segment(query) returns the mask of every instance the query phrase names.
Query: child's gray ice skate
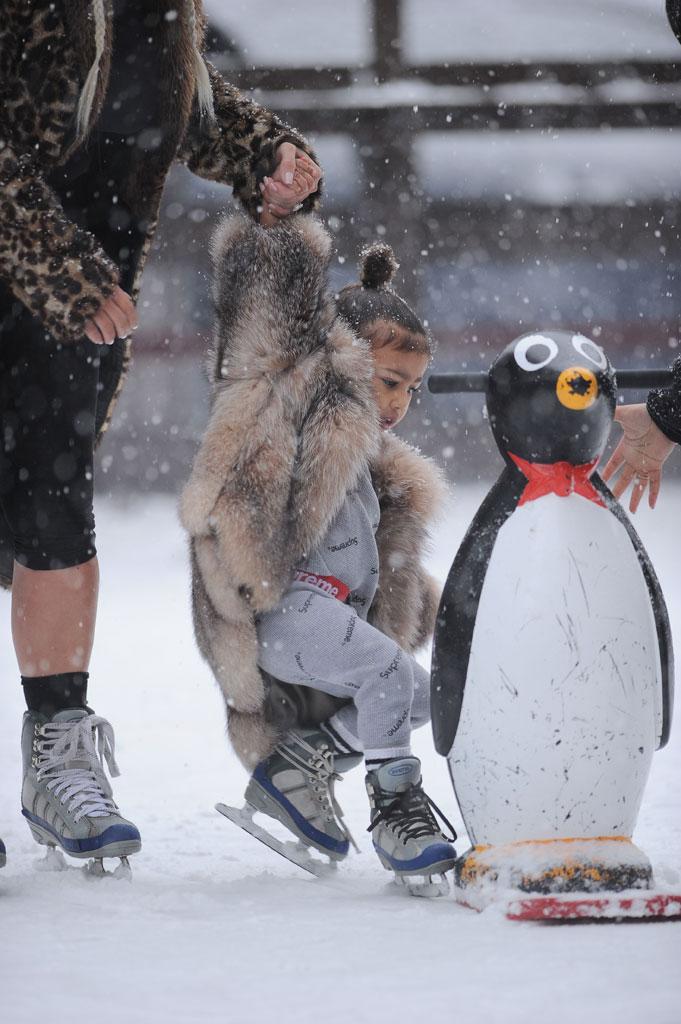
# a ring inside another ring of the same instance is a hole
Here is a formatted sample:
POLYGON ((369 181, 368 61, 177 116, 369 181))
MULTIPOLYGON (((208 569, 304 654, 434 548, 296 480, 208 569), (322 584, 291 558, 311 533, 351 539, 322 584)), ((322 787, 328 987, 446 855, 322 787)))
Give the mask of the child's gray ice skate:
POLYGON ((109 722, 83 708, 60 711, 50 718, 36 711, 27 711, 24 716, 22 735, 23 772, 22 811, 37 842, 51 848, 58 847, 71 856, 81 859, 93 858, 91 874, 104 874, 103 857, 121 857, 121 868, 115 873, 126 874, 130 872, 127 857, 141 849, 140 833, 132 823, 121 816, 104 769, 105 761, 113 778, 119 774, 114 757, 114 734, 109 722))
MULTIPOLYGON (((352 838, 342 819, 342 813, 334 794, 334 784, 340 777, 335 768, 335 751, 330 736, 317 728, 288 733, 286 740, 278 746, 272 756, 257 766, 248 784, 245 794, 246 805, 241 811, 219 804, 218 810, 268 846, 307 870, 317 874, 330 865, 310 856, 309 849, 314 849, 328 856, 330 863, 335 863, 347 855, 352 838), (290 843, 283 843, 251 821, 255 812, 260 812, 283 823, 299 842, 298 850, 290 843)), ((348 754, 344 769, 361 760, 361 754, 352 759, 348 754)))
POLYGON ((335 755, 329 735, 319 730, 311 730, 303 732, 291 732, 270 758, 256 767, 245 793, 246 801, 258 810, 282 822, 306 845, 313 847, 326 854, 333 860, 343 859, 349 851, 349 835, 342 819, 342 813, 334 795, 334 784, 340 777, 335 768, 335 755))
POLYGON ((450 824, 425 793, 421 784, 421 765, 417 757, 409 756, 390 760, 367 774, 366 782, 371 808, 371 823, 368 830, 373 833, 373 845, 384 867, 394 872, 397 880, 405 884, 413 895, 433 896, 445 894, 449 888, 443 874, 454 866, 456 854, 451 842, 457 837, 450 824), (438 826, 431 809, 437 812, 452 833, 452 840, 447 839, 438 826), (433 876, 443 876, 434 883, 433 876))

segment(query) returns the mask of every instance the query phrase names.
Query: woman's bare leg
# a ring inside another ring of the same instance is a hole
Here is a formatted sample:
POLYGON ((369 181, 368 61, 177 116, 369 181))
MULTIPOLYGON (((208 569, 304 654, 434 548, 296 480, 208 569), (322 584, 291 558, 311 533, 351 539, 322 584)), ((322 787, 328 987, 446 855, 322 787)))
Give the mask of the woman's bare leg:
POLYGON ((12 595, 12 632, 17 661, 22 676, 33 677, 71 672, 87 671, 93 643, 97 606, 99 578, 97 557, 69 569, 43 571, 31 570, 15 562, 12 595))

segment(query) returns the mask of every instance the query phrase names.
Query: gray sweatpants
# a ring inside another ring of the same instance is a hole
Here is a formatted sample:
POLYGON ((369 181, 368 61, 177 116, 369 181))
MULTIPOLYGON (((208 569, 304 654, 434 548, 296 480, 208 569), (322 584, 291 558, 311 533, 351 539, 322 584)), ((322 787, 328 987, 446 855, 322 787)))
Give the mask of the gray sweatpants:
POLYGON ((288 592, 284 601, 276 609, 259 617, 257 628, 259 644, 258 662, 261 668, 283 682, 303 684, 338 697, 352 698, 353 703, 343 707, 331 718, 331 724, 342 739, 353 749, 363 751, 367 760, 409 755, 411 730, 430 720, 430 675, 395 642, 362 619, 351 606, 323 593, 301 589, 288 592))

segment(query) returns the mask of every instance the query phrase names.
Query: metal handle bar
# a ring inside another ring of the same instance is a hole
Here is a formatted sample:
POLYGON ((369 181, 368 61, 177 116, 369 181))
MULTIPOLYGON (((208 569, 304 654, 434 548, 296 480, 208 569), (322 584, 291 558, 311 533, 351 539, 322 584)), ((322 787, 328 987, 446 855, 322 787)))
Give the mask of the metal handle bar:
MULTIPOLYGON (((470 371, 465 372, 442 374, 431 374, 428 379, 428 390, 433 393, 486 392, 488 371, 470 371)), ((637 389, 646 389, 669 386, 672 382, 672 375, 670 369, 624 369, 616 372, 618 388, 637 389)))

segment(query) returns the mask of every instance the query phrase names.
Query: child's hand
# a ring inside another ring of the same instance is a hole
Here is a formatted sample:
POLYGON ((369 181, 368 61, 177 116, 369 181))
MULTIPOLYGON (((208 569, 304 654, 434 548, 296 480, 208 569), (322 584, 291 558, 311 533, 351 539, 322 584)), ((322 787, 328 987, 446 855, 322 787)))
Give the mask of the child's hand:
POLYGON ((263 202, 263 209, 260 220, 264 227, 271 226, 300 207, 307 197, 317 190, 321 176, 321 169, 309 156, 290 143, 282 143, 277 152, 277 167, 273 176, 265 178, 260 186, 263 202))
POLYGON ((630 512, 635 513, 647 487, 649 491, 648 501, 651 508, 655 507, 659 492, 663 464, 675 446, 651 419, 644 403, 617 407, 615 418, 623 428, 624 434, 601 474, 604 481, 608 481, 614 474, 621 470, 620 475, 612 489, 613 494, 618 500, 635 478, 629 506, 630 512))

